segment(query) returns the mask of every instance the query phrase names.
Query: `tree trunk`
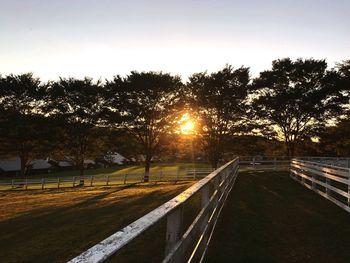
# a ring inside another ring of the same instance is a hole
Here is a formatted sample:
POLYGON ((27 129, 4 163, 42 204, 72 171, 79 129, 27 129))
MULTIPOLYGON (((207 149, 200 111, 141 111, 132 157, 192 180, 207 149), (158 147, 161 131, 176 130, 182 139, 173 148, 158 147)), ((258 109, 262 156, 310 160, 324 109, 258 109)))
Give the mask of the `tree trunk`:
POLYGON ((144 178, 144 182, 149 182, 149 177, 150 165, 150 161, 146 160, 145 163, 145 167, 144 178))
POLYGON ((213 150, 210 155, 210 159, 211 167, 215 169, 219 168, 218 167, 219 162, 220 158, 219 153, 217 150, 213 150))
POLYGON ((84 175, 84 163, 82 163, 81 165, 80 163, 79 170, 79 175, 82 176, 84 175))
POLYGON ((287 143, 286 141, 287 155, 287 156, 291 158, 294 157, 295 153, 295 142, 293 141, 288 141, 287 143))
POLYGON ((149 156, 146 156, 145 161, 145 171, 144 178, 144 182, 149 182, 149 174, 150 168, 151 158, 153 157, 149 156))
POLYGON ((27 160, 22 154, 20 157, 20 162, 21 168, 20 175, 21 177, 25 177, 26 176, 27 160))

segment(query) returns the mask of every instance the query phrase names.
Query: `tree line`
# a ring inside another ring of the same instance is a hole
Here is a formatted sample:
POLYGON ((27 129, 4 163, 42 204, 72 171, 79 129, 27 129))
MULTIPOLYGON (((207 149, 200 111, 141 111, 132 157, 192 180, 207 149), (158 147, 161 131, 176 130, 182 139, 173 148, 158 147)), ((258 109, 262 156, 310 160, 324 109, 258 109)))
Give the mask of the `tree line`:
POLYGON ((34 158, 46 156, 69 159, 84 175, 84 160, 100 156, 110 150, 122 148, 127 151, 143 155, 145 167, 145 181, 147 181, 152 158, 157 155, 170 144, 176 144, 177 133, 180 117, 187 112, 196 123, 194 139, 214 169, 224 157, 225 153, 232 151, 229 146, 236 142, 243 143, 253 143, 256 136, 267 141, 283 141, 286 155, 291 156, 298 154, 298 149, 301 145, 310 144, 314 141, 321 152, 336 155, 350 155, 349 145, 350 124, 349 109, 350 87, 350 60, 337 64, 336 68, 328 69, 326 60, 306 59, 293 60, 286 58, 273 61, 271 69, 261 72, 257 78, 251 78, 248 67, 233 68, 229 64, 219 71, 211 73, 203 72, 192 74, 187 81, 183 82, 180 77, 161 72, 132 72, 125 76, 116 75, 112 80, 96 81, 87 77, 83 79, 69 78, 60 78, 56 81, 43 82, 30 73, 15 75, 0 76, 0 153, 1 157, 19 156, 21 163, 21 174, 25 175, 29 162, 34 158), (244 141, 242 135, 249 139, 244 141))

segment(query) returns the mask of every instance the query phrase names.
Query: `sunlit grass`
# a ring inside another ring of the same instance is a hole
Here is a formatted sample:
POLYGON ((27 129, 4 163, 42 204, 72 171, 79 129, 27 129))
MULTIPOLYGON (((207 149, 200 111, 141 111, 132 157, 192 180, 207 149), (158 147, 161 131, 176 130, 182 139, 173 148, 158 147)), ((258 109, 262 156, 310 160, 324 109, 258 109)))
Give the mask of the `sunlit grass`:
POLYGON ((182 182, 175 184, 166 183, 150 184, 143 184, 136 186, 102 187, 56 190, 32 191, 9 191, 0 193, 0 254, 1 262, 65 262, 100 241, 172 198, 190 186, 194 182, 182 182))

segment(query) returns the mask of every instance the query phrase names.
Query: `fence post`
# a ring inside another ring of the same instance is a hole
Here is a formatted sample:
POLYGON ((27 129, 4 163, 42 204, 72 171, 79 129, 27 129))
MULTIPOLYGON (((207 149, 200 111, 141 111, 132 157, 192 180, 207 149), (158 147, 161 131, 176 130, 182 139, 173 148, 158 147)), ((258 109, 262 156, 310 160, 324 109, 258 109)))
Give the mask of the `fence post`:
POLYGON ((326 194, 327 196, 330 195, 331 190, 328 188, 328 185, 330 185, 330 179, 326 178, 326 194))
POLYGON ((124 184, 126 184, 127 176, 127 174, 124 174, 124 184))
POLYGON ((60 178, 58 176, 57 181, 57 187, 59 190, 60 186, 60 178))
POLYGON ((42 178, 42 185, 41 189, 43 190, 44 188, 45 180, 46 179, 42 178))
POLYGON ((107 175, 106 178, 106 186, 110 185, 109 184, 109 175, 107 175))
POLYGON ((75 187, 76 179, 75 175, 73 178, 73 187, 75 187))
POLYGON ((314 175, 312 175, 312 189, 315 190, 316 190, 316 184, 315 179, 316 181, 316 176, 314 175))
POLYGON ((14 180, 12 178, 11 185, 11 189, 14 189, 14 180))
POLYGON ((196 180, 196 168, 194 168, 194 180, 196 180))
POLYGON ((252 161, 253 163, 253 169, 255 169, 255 157, 254 156, 252 161))
POLYGON ((161 169, 159 176, 159 181, 161 181, 162 180, 163 172, 161 169))
POLYGON ((94 186, 93 185, 93 182, 94 178, 92 175, 90 178, 90 187, 94 186))
POLYGON ((183 221, 183 207, 181 204, 180 206, 170 213, 167 217, 167 221, 166 240, 165 255, 167 255, 178 241, 179 241, 182 235, 183 221))
POLYGON ((25 190, 27 190, 28 186, 28 179, 26 177, 25 184, 25 190))
MULTIPOLYGON (((202 209, 206 206, 210 199, 210 191, 208 183, 207 185, 202 188, 201 193, 201 207, 202 209)), ((203 231, 208 222, 209 218, 209 215, 207 211, 207 214, 203 217, 203 221, 201 227, 201 231, 203 231)), ((207 239, 207 237, 203 237, 206 239, 207 239)), ((205 242, 206 244, 206 240, 204 240, 205 242)))

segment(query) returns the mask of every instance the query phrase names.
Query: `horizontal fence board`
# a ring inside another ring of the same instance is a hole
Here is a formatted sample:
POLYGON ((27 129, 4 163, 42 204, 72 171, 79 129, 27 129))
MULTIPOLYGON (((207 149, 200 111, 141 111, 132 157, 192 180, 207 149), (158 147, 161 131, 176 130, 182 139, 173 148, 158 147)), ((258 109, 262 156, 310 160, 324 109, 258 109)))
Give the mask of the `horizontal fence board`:
POLYGON ((299 165, 297 165, 293 163, 291 167, 293 168, 297 168, 317 175, 326 178, 336 181, 337 181, 344 184, 349 184, 349 179, 345 179, 342 177, 338 177, 338 176, 325 173, 321 172, 322 171, 312 169, 305 166, 299 165))
POLYGON ((350 212, 350 207, 336 199, 317 189, 313 189, 312 186, 308 185, 297 179, 292 177, 292 179, 303 185, 311 190, 315 191, 316 192, 325 198, 331 201, 348 212, 350 212))
POLYGON ((302 162, 293 160, 292 163, 293 164, 298 164, 303 166, 306 167, 323 172, 340 176, 348 178, 350 177, 348 169, 343 167, 331 167, 320 164, 315 163, 311 162, 302 162))
POLYGON ((322 186, 331 190, 347 198, 350 197, 349 193, 335 187, 326 183, 320 181, 316 179, 309 176, 305 175, 304 174, 291 169, 291 172, 299 176, 307 179, 310 180, 310 181, 322 186))
MULTIPOLYGON (((197 229, 201 225, 203 218, 206 214, 208 208, 210 211, 211 202, 220 203, 215 200, 223 200, 222 197, 228 189, 227 183, 232 182, 231 178, 236 175, 238 168, 238 157, 208 175, 204 178, 193 185, 179 195, 127 226, 89 249, 70 261, 71 263, 84 262, 102 262, 112 255, 135 238, 165 217, 169 215, 174 211, 185 204, 194 194, 204 191, 203 188, 211 183, 219 182, 216 188, 216 195, 220 194, 220 199, 215 196, 211 198, 207 205, 201 209, 195 220, 191 225, 192 230, 189 230, 187 237, 182 237, 184 242, 192 237, 191 233, 197 229)), ((183 246, 179 240, 178 246, 179 247, 183 246)), ((170 251, 174 251, 174 247, 170 247, 170 251)), ((172 263, 174 257, 170 257, 172 263)))
POLYGON ((334 203, 348 212, 350 212, 350 168, 330 166, 326 164, 307 161, 296 159, 291 160, 291 168, 290 170, 292 178, 303 185, 319 194, 334 203), (343 201, 332 196, 330 194, 335 193, 341 197, 345 197, 346 200, 343 201), (347 190, 343 189, 340 189, 341 185, 339 184, 331 185, 332 181, 342 184, 347 190), (326 191, 322 191, 319 189, 317 189, 317 185, 324 187, 326 191), (317 176, 326 179, 326 183, 317 179, 317 176), (305 179, 311 182, 311 185, 305 182, 305 179), (303 178, 300 181, 298 177, 303 178))

